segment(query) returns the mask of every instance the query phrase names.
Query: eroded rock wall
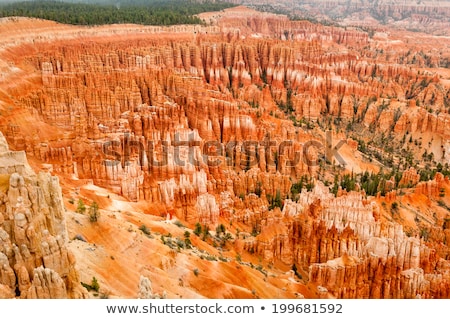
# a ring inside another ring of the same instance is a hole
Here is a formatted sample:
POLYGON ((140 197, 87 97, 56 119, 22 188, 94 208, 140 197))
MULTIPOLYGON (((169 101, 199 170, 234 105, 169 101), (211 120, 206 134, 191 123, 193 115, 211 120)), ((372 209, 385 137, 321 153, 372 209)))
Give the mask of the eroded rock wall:
POLYGON ((68 237, 65 223, 64 208, 58 178, 45 172, 35 174, 28 164, 24 152, 10 151, 3 135, 0 132, 0 169, 1 173, 0 206, 0 259, 1 263, 0 276, 1 298, 83 298, 86 292, 80 285, 74 257, 67 248, 68 237))

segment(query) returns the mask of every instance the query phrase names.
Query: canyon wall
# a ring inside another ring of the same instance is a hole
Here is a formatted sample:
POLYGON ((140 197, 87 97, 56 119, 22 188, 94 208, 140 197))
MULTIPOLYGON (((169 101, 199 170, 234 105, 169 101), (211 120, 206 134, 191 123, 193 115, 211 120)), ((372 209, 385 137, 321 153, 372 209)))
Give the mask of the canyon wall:
POLYGON ((80 285, 74 257, 67 248, 68 237, 65 222, 65 213, 58 178, 45 172, 34 173, 27 161, 25 152, 10 151, 4 137, 0 132, 0 175, 1 179, 0 200, 0 258, 1 262, 0 277, 0 298, 7 298, 63 298, 82 298, 86 296, 86 291, 80 285))
POLYGON ((374 2, 370 1, 318 1, 312 0, 295 4, 291 1, 267 1, 263 4, 256 4, 252 1, 243 1, 234 1, 234 3, 241 3, 257 7, 261 7, 267 10, 271 9, 288 14, 293 17, 301 17, 307 19, 322 21, 325 23, 334 23, 346 26, 353 26, 358 25, 363 27, 404 29, 425 32, 438 35, 448 35, 449 24, 450 6, 447 1, 443 0, 433 1, 378 1, 374 2))

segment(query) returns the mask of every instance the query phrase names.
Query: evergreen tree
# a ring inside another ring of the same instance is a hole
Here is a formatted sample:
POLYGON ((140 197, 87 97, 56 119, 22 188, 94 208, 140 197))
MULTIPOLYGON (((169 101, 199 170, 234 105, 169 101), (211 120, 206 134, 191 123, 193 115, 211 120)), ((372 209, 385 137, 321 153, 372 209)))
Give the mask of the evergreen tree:
POLYGON ((97 222, 100 216, 99 208, 97 203, 94 201, 91 205, 89 211, 89 218, 91 222, 97 222))
POLYGON ((80 199, 79 198, 78 203, 76 211, 77 213, 84 214, 86 210, 86 207, 82 199, 80 199))

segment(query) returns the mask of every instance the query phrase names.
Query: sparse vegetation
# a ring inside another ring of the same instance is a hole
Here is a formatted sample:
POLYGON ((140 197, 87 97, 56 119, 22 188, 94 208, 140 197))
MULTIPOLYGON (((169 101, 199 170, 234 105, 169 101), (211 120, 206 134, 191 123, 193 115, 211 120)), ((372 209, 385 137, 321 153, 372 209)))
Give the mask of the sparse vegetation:
POLYGON ((398 213, 399 207, 398 203, 397 202, 393 202, 392 204, 391 202, 391 212, 392 214, 397 213, 398 213))
POLYGON ((206 225, 204 225, 202 229, 202 240, 204 240, 204 241, 208 238, 210 234, 209 233, 209 227, 206 225))
POLYGON ((185 231, 184 236, 184 242, 186 246, 187 250, 188 249, 192 248, 192 243, 190 239, 190 233, 189 231, 185 231))
POLYGON ((443 200, 438 200, 438 202, 437 202, 440 207, 444 208, 449 211, 450 211, 450 206, 446 204, 443 200))
POLYGON ((425 228, 421 228, 420 231, 420 238, 422 238, 425 240, 423 241, 428 241, 430 234, 430 233, 429 229, 425 228))
POLYGON ((220 235, 221 233, 225 233, 226 231, 226 229, 224 225, 223 224, 219 224, 216 228, 216 235, 220 235))
POLYGON ((202 227, 200 223, 196 223, 193 233, 197 236, 201 236, 200 235, 202 232, 202 227))
POLYGON ((162 243, 167 246, 174 250, 179 251, 182 249, 190 249, 192 248, 192 244, 190 239, 190 235, 189 231, 186 231, 183 236, 183 238, 173 237, 171 233, 169 233, 166 235, 161 235, 160 238, 162 243))
POLYGON ((86 207, 83 200, 81 199, 79 199, 78 202, 77 209, 76 207, 76 212, 80 214, 84 214, 86 211, 86 207))
POLYGON ((173 224, 181 228, 185 228, 185 226, 180 220, 176 220, 173 224))
POLYGON ((81 282, 81 285, 87 289, 89 291, 94 291, 98 293, 100 288, 100 286, 96 278, 97 277, 93 277, 91 283, 89 284, 87 284, 83 282, 81 282))
POLYGON ((273 210, 276 206, 277 207, 281 209, 283 208, 283 201, 281 197, 281 193, 279 189, 276 191, 276 195, 277 196, 273 197, 269 194, 267 194, 267 199, 269 203, 269 210, 273 210))
POLYGON ((267 271, 265 270, 264 269, 262 265, 258 265, 254 268, 259 271, 265 276, 267 276, 267 271))
POLYGON ((149 236, 151 235, 151 232, 149 228, 144 224, 142 224, 139 228, 140 231, 146 235, 149 236))
POLYGON ((91 205, 89 209, 89 218, 90 222, 96 222, 99 220, 100 216, 99 208, 97 203, 94 200, 91 205))
POLYGON ((304 187, 307 191, 311 191, 314 186, 314 183, 312 178, 306 175, 302 175, 300 179, 295 183, 292 184, 290 191, 290 197, 295 200, 302 191, 304 187))
POLYGON ((302 280, 302 276, 299 272, 297 267, 295 263, 294 263, 292 267, 292 269, 294 273, 298 279, 302 280))

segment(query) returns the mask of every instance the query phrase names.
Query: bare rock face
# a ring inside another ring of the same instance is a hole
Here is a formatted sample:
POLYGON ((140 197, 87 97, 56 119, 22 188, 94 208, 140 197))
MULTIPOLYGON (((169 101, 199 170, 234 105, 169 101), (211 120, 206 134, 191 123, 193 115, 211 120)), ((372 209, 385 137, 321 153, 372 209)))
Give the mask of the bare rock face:
POLYGON ((67 294, 66 287, 64 282, 57 272, 50 268, 45 268, 41 267, 35 269, 32 283, 33 282, 26 295, 26 298, 33 299, 64 299, 68 297, 67 294))
POLYGON ((400 186, 408 186, 415 185, 419 182, 420 178, 420 176, 414 168, 410 168, 410 169, 404 171, 402 175, 401 179, 399 183, 400 186))
MULTIPOLYGON (((365 26, 370 25, 374 27, 381 25, 395 29, 413 28, 420 31, 438 35, 448 35, 448 30, 449 24, 447 18, 450 12, 450 7, 447 2, 442 0, 434 1, 426 1, 419 3, 412 1, 380 1, 375 4, 370 1, 350 1, 346 3, 339 1, 328 1, 324 3, 321 1, 310 1, 306 3, 293 4, 288 0, 277 2, 277 9, 295 13, 307 16, 319 17, 332 20, 338 17, 343 25, 358 25, 365 26)), ((244 1, 245 5, 252 1, 244 1)))
POLYGON ((79 284, 75 268, 75 260, 66 246, 68 240, 65 224, 63 203, 58 178, 42 172, 37 175, 31 170, 23 153, 8 150, 4 137, 0 133, 0 142, 2 149, 0 153, 0 170, 10 178, 1 193, 0 212, 0 257, 1 269, 0 274, 3 297, 38 298, 78 298, 84 296, 83 290, 79 284))
POLYGON ((416 185, 415 189, 415 193, 418 194, 422 194, 430 198, 437 198, 441 195, 441 191, 448 180, 448 176, 446 179, 441 173, 436 173, 435 178, 432 180, 421 182, 416 185))
POLYGON ((168 296, 166 296, 166 291, 164 291, 161 295, 157 293, 153 293, 152 284, 152 283, 149 278, 145 277, 146 276, 141 275, 139 281, 137 298, 140 299, 164 299, 168 296))
POLYGON ((151 281, 146 277, 142 276, 140 277, 138 293, 137 299, 151 299, 154 297, 153 294, 151 281))
POLYGON ((201 224, 205 225, 209 225, 216 226, 218 222, 219 212, 219 207, 217 204, 214 196, 209 194, 205 194, 197 197, 196 209, 199 214, 199 218, 198 219, 201 224))

